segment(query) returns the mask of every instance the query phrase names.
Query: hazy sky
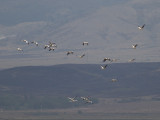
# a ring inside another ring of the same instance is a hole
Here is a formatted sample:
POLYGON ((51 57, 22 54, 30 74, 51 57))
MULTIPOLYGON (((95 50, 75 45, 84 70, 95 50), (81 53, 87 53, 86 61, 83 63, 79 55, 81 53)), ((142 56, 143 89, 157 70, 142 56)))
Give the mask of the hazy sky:
POLYGON ((129 59, 136 59, 135 62, 160 62, 160 56, 159 54, 160 50, 160 33, 159 35, 160 29, 160 1, 158 0, 119 0, 85 0, 81 1, 69 0, 19 0, 6 0, 4 1, 0 1, 0 14, 2 19, 0 21, 0 69, 21 66, 44 65, 49 65, 71 63, 88 64, 92 63, 99 64, 103 64, 102 60, 105 57, 109 57, 113 59, 120 59, 116 62, 128 62, 129 59), (49 43, 49 41, 55 42, 57 46, 54 51, 49 51, 44 49, 44 45, 49 43), (30 42, 35 40, 39 43, 38 47, 32 43, 28 45, 23 42, 24 38, 30 42), (143 30, 138 30, 138 25, 142 25, 146 24, 143 30), (67 56, 66 51, 74 51, 74 54, 67 56), (81 44, 85 41, 89 42, 89 46, 84 46, 81 44), (138 44, 137 49, 132 49, 132 44, 138 44), (17 51, 18 47, 22 48, 23 52, 17 51), (78 58, 81 54, 85 54, 84 58, 78 58))

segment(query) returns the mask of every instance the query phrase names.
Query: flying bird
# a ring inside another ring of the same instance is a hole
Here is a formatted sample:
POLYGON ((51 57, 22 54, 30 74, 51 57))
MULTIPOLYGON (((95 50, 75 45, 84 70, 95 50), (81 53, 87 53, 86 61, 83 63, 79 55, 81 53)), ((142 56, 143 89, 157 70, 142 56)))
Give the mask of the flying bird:
POLYGON ((140 30, 144 30, 143 29, 145 25, 145 24, 141 26, 138 26, 139 31, 140 30))
POLYGON ((139 45, 137 44, 132 45, 132 48, 135 49, 137 49, 135 48, 139 45))
POLYGON ((107 61, 111 61, 111 59, 109 58, 105 58, 104 57, 103 62, 107 61))
POLYGON ((117 82, 119 80, 115 79, 110 80, 113 82, 117 82))
POLYGON ((52 47, 49 47, 49 51, 52 51, 50 50, 54 51, 56 49, 52 47))
POLYGON ((93 101, 90 100, 89 97, 81 97, 81 99, 87 103, 89 103, 93 104, 93 101))
POLYGON ((101 66, 102 71, 103 70, 107 68, 106 67, 109 65, 104 65, 106 66, 101 66))
POLYGON ((128 62, 132 62, 136 60, 137 59, 132 59, 128 60, 128 62))
POLYGON ((77 57, 82 58, 86 55, 84 54, 80 56, 77 57))
POLYGON ((69 102, 77 102, 79 100, 75 99, 76 97, 73 98, 69 97, 68 96, 69 102))
POLYGON ((34 41, 31 42, 31 43, 36 45, 37 46, 38 46, 38 42, 34 41))
POLYGON ((50 46, 49 45, 45 45, 44 49, 50 48, 50 46))
POLYGON ((82 45, 85 46, 83 45, 88 45, 88 42, 83 42, 82 45))
POLYGON ((22 49, 18 47, 17 50, 20 51, 24 51, 22 49))
POLYGON ((57 47, 56 43, 53 43, 49 41, 49 43, 44 46, 44 49, 50 48, 49 49, 50 52, 52 50, 55 49, 55 47, 57 47))
POLYGON ((67 54, 67 56, 74 53, 73 51, 69 51, 65 54, 67 54))
POLYGON ((35 45, 38 46, 38 42, 35 42, 35 45))
POLYGON ((29 45, 29 41, 25 40, 22 41, 29 45))
POLYGON ((57 47, 56 43, 53 43, 49 41, 49 44, 47 44, 51 47, 57 47))

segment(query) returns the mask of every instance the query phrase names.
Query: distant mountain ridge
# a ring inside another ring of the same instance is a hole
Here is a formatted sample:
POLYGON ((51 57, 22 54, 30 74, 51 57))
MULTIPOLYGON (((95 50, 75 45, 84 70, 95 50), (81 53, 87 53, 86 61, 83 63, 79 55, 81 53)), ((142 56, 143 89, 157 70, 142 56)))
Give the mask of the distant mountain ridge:
POLYGON ((0 93, 7 93, 26 94, 24 93, 31 94, 49 94, 61 96, 76 96, 74 95, 82 96, 86 96, 90 95, 91 96, 108 97, 135 96, 148 95, 159 94, 160 88, 159 86, 160 82, 160 63, 158 62, 156 63, 119 63, 109 64, 106 70, 101 70, 99 64, 66 64, 50 66, 36 66, 20 67, 3 70, 0 71, 0 93), (115 82, 110 81, 114 78, 119 81, 115 82))
POLYGON ((136 62, 159 62, 159 45, 159 39, 160 37, 159 32, 160 18, 159 13, 160 9, 158 0, 147 0, 143 1, 135 0, 89 0, 66 0, 68 1, 63 0, 59 1, 55 0, 18 0, 10 1, 12 0, 0 1, 0 17, 1 15, 0 24, 0 64, 1 68, 9 68, 18 66, 47 65, 66 64, 70 63, 81 64, 99 64, 104 57, 108 57, 117 59, 121 59, 117 62, 124 63, 131 59, 136 59, 136 62), (69 50, 74 51, 75 56, 85 53, 86 55, 83 62, 76 57, 66 57, 65 53, 69 50), (55 42, 58 48, 53 51, 47 51, 42 48, 50 41, 55 42), (31 41, 35 41, 39 43, 38 47, 31 45, 27 45, 21 41, 25 39, 31 42, 31 41), (85 49, 81 44, 85 41, 89 42, 89 44, 85 49), (143 30, 138 30, 137 27, 142 25, 146 24, 143 30), (131 49, 133 44, 138 44, 137 49, 131 49), (16 51, 19 46, 24 51, 22 52, 16 51))

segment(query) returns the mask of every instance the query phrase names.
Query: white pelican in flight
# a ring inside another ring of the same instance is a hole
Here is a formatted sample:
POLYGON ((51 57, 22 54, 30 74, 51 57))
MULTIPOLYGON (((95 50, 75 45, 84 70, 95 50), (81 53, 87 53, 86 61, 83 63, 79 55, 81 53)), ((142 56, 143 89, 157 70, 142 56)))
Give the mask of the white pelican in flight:
POLYGON ((30 43, 37 45, 35 46, 38 46, 38 42, 34 41, 30 43))
POLYGON ((18 47, 17 50, 20 51, 24 51, 22 49, 18 47))
POLYGON ((86 55, 84 54, 80 56, 77 57, 82 58, 86 55))
POLYGON ((132 45, 132 48, 135 49, 137 49, 135 48, 139 45, 137 44, 132 45))
POLYGON ((56 49, 52 47, 49 47, 49 51, 52 51, 50 50, 54 51, 56 49))
POLYGON ((85 46, 83 45, 88 45, 88 42, 83 42, 82 45, 85 46))
POLYGON ((104 65, 106 66, 101 66, 102 71, 103 70, 107 68, 106 67, 109 65, 104 65))
POLYGON ((68 57, 69 54, 71 54, 75 53, 73 51, 69 51, 66 53, 68 57))
POLYGON ((132 62, 136 60, 137 59, 132 59, 128 60, 128 62, 132 62))
POLYGON ((115 79, 110 80, 113 82, 117 82, 119 80, 115 79))
POLYGON ((57 47, 56 43, 53 43, 49 41, 49 44, 47 44, 51 47, 57 47))
POLYGON ((105 58, 104 57, 103 62, 107 61, 111 61, 111 59, 109 58, 105 58))
POLYGON ((25 40, 22 41, 29 45, 29 41, 25 40))
POLYGON ((87 103, 89 103, 93 104, 93 101, 90 100, 89 97, 81 97, 81 99, 87 103))
POLYGON ((76 97, 73 98, 69 97, 68 96, 69 102, 77 102, 79 100, 75 99, 76 97))
POLYGON ((49 45, 45 45, 44 49, 49 48, 51 47, 49 45))
POLYGON ((144 30, 143 29, 145 25, 145 24, 141 26, 138 26, 139 31, 140 30, 144 30))

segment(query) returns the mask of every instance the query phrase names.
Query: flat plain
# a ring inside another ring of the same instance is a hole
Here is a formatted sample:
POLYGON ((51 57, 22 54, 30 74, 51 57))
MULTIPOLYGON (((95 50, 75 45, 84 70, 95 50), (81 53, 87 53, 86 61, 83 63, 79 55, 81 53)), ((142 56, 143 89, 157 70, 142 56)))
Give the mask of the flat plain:
MULTIPOLYGON (((150 100, 154 97, 152 96, 144 96, 139 98, 142 100, 137 101, 133 101, 123 102, 125 99, 125 101, 132 98, 100 98, 99 101, 101 101, 97 104, 94 104, 90 106, 84 107, 75 108, 63 109, 43 109, 43 108, 39 110, 16 110, 18 111, 13 110, 5 111, 1 110, 0 115, 0 119, 3 120, 159 120, 160 116, 160 101, 150 100)), ((136 99, 136 98, 137 97, 133 98, 136 99)))

